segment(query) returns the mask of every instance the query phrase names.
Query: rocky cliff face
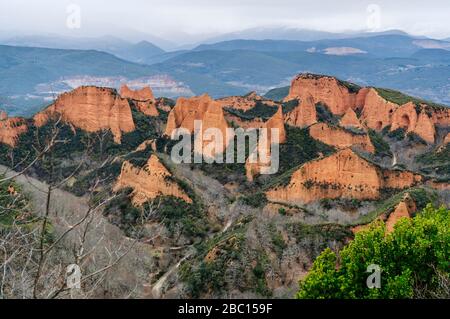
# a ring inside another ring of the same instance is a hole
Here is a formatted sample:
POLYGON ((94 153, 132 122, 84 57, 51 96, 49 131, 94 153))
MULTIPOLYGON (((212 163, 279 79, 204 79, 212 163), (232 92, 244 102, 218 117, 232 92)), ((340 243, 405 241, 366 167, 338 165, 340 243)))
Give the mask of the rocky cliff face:
POLYGON ((329 125, 325 123, 318 123, 313 125, 309 129, 310 135, 314 138, 328 145, 333 146, 339 149, 342 149, 354 146, 362 150, 370 153, 374 153, 375 149, 368 135, 364 133, 360 133, 356 134, 339 127, 334 127, 329 125))
MULTIPOLYGON (((221 105, 206 94, 198 97, 186 98, 179 98, 175 106, 169 114, 165 132, 165 136, 172 136, 176 129, 183 128, 187 130, 192 134, 195 128, 194 125, 196 120, 202 121, 199 130, 199 137, 204 134, 207 129, 216 129, 220 131, 223 137, 223 143, 217 143, 215 148, 206 154, 204 153, 205 156, 213 156, 224 151, 228 145, 231 137, 227 137, 227 132, 228 124, 225 118, 223 110, 221 105)), ((212 140, 209 141, 205 139, 203 146, 213 142, 212 140)))
POLYGON ((155 102, 155 98, 153 92, 149 86, 145 87, 139 90, 131 90, 127 85, 123 85, 120 90, 120 94, 123 98, 130 99, 138 101, 151 101, 155 102))
MULTIPOLYGON (((269 157, 271 156, 271 152, 272 146, 271 142, 273 133, 272 129, 278 130, 278 144, 285 143, 287 138, 284 124, 284 120, 283 116, 282 107, 280 106, 278 110, 262 127, 267 129, 267 140, 264 142, 260 141, 257 146, 259 154, 265 154, 269 157)), ((271 165, 270 161, 266 163, 266 161, 258 161, 252 164, 248 158, 245 165, 247 180, 252 181, 256 175, 267 172, 271 165)))
POLYGON ((401 128, 418 135, 429 144, 435 143, 436 125, 445 126, 450 125, 450 110, 443 108, 433 108, 424 104, 417 106, 412 101, 401 105, 386 100, 373 88, 362 88, 357 90, 333 77, 305 74, 301 74, 292 81, 291 88, 286 100, 299 99, 306 102, 309 110, 309 116, 300 112, 301 108, 293 111, 286 117, 289 124, 299 126, 306 126, 313 123, 314 111, 311 105, 318 103, 324 103, 334 115, 342 116, 339 124, 345 127, 355 127, 360 128, 365 126, 375 130, 381 130, 385 127, 390 125, 392 131, 401 128), (354 110, 360 110, 361 115, 359 119, 354 110))
POLYGON ((435 126, 431 118, 427 114, 424 110, 421 110, 419 114, 417 114, 416 105, 412 101, 401 106, 397 107, 393 113, 392 118, 391 131, 401 128, 408 132, 412 132, 417 134, 427 142, 434 145, 436 131, 435 126))
POLYGON ((361 118, 360 118, 363 123, 370 128, 377 130, 381 130, 386 126, 391 124, 391 120, 393 111, 399 106, 382 98, 375 89, 371 88, 367 92, 362 111, 361 118))
POLYGON ((25 120, 21 118, 8 118, 5 112, 3 112, 0 117, 0 143, 6 144, 12 147, 16 146, 17 141, 21 134, 27 132, 28 128, 25 120))
POLYGON ((39 127, 44 125, 51 119, 60 118, 65 122, 88 132, 97 132, 103 130, 110 130, 113 134, 115 142, 120 144, 122 133, 134 132, 135 128, 133 120, 130 106, 127 100, 119 96, 114 89, 85 86, 63 94, 51 105, 34 117, 35 125, 39 127))
POLYGON ((375 165, 362 158, 350 149, 345 149, 325 158, 311 161, 301 166, 298 170, 293 173, 289 183, 285 186, 278 186, 271 189, 266 192, 267 198, 271 201, 275 202, 294 203, 306 203, 315 201, 326 198, 332 199, 336 198, 373 199, 379 198, 381 190, 386 187, 393 188, 400 188, 409 187, 418 182, 416 176, 411 173, 405 172, 405 175, 387 172, 375 165))
POLYGON ((348 108, 343 117, 339 120, 339 125, 346 128, 353 128, 362 129, 363 127, 360 121, 355 112, 352 108, 348 108))
POLYGON ((142 168, 135 167, 127 161, 123 163, 121 173, 114 187, 115 193, 121 189, 129 187, 133 189, 132 196, 132 201, 134 205, 139 206, 148 201, 161 195, 172 196, 179 198, 189 203, 193 203, 189 197, 171 177, 172 175, 160 161, 156 155, 151 155, 146 165, 142 168))
POLYGON ((145 87, 139 90, 132 90, 125 85, 123 85, 120 90, 120 94, 123 98, 132 100, 138 109, 143 113, 149 116, 158 116, 159 114, 158 110, 156 106, 157 102, 150 87, 145 87))
POLYGON ((365 90, 354 92, 337 80, 336 78, 327 76, 320 76, 309 74, 301 74, 293 79, 290 89, 289 94, 285 99, 286 100, 298 99, 303 100, 311 96, 314 98, 314 104, 319 103, 323 103, 327 105, 332 113, 336 115, 343 115, 348 108, 350 107, 354 109, 358 107, 363 100, 367 91, 365 90))
POLYGON ((317 122, 317 116, 314 97, 305 93, 303 99, 301 99, 300 104, 293 110, 286 115, 286 123, 293 126, 300 127, 306 127, 313 124, 317 122))

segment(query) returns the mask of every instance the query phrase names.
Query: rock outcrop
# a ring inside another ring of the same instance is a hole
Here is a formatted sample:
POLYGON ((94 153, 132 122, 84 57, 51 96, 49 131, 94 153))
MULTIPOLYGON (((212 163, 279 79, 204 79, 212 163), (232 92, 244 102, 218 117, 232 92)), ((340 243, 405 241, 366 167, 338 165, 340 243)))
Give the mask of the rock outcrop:
POLYGON ((352 108, 348 108, 344 115, 340 120, 339 124, 343 127, 348 128, 353 128, 362 129, 363 127, 355 112, 352 108))
POLYGON ((21 134, 27 132, 28 128, 26 121, 22 118, 8 118, 4 111, 0 119, 0 143, 8 145, 12 147, 15 147, 21 134))
POLYGON ((233 96, 221 98, 216 100, 222 107, 228 107, 244 111, 247 111, 255 107, 258 102, 262 102, 266 105, 271 106, 276 106, 276 104, 273 100, 266 99, 260 96, 256 92, 252 92, 244 96, 233 96))
POLYGON ((393 113, 392 118, 391 131, 393 131, 400 128, 404 129, 407 133, 411 132, 416 134, 429 143, 433 144, 435 141, 435 136, 436 132, 434 124, 431 119, 422 109, 418 115, 415 103, 410 102, 396 108, 396 109, 393 113))
MULTIPOLYGON (((232 136, 227 136, 227 132, 228 124, 225 118, 223 110, 221 105, 205 94, 201 96, 189 98, 179 98, 175 106, 169 114, 165 132, 166 136, 172 137, 176 130, 176 129, 183 128, 193 134, 195 129, 194 125, 196 120, 201 122, 197 133, 199 138, 204 135, 205 131, 209 129, 215 129, 219 130, 223 137, 223 143, 217 143, 211 154, 203 154, 206 156, 213 156, 224 151, 228 145, 232 136)), ((214 142, 212 141, 204 140, 204 145, 214 142)))
MULTIPOLYGON (((436 126, 446 127, 450 125, 450 108, 431 106, 424 103, 417 105, 417 101, 412 98, 410 102, 400 105, 387 100, 380 94, 378 89, 370 87, 360 88, 339 80, 333 77, 309 74, 301 74, 293 79, 289 93, 285 100, 299 99, 301 101, 306 101, 310 111, 310 116, 300 113, 302 108, 296 109, 286 116, 286 122, 291 125, 306 126, 313 123, 313 111, 311 106, 320 103, 325 104, 333 115, 342 116, 340 123, 343 127, 370 128, 378 131, 388 126, 393 130, 402 128, 409 132, 415 133, 428 143, 435 144, 436 126), (356 116, 355 110, 359 110, 360 116, 356 116)), ((403 100, 408 100, 408 96, 404 96, 403 100)), ((394 92, 394 94, 402 95, 394 92)))
POLYGON ((133 204, 139 206, 148 201, 160 196, 173 196, 182 199, 188 203, 192 203, 192 199, 182 190, 175 180, 171 179, 172 175, 160 161, 156 155, 151 155, 146 165, 142 168, 135 167, 130 162, 126 161, 123 163, 121 173, 113 189, 116 192, 125 188, 132 188, 133 190, 131 195, 133 204))
POLYGON ((61 117, 61 120, 75 127, 88 132, 97 132, 103 130, 110 130, 114 137, 115 143, 120 143, 122 134, 131 132, 135 130, 131 109, 127 99, 120 97, 114 89, 88 86, 82 86, 70 92, 60 95, 57 100, 43 111, 34 116, 35 125, 39 127, 45 125, 49 120, 61 117))
POLYGON ((417 209, 416 205, 414 201, 408 193, 406 193, 403 199, 396 207, 394 211, 390 214, 389 215, 385 223, 386 223, 386 231, 387 233, 391 233, 394 229, 395 224, 396 224, 399 219, 404 217, 409 218, 411 217, 413 213, 415 213, 417 209))
POLYGON ((300 100, 300 104, 293 110, 286 115, 286 123, 293 126, 300 127, 306 127, 313 124, 317 122, 317 114, 316 110, 315 101, 312 96, 305 93, 303 98, 300 100))
POLYGON ((404 188, 413 186, 421 180, 420 176, 410 173, 404 176, 400 174, 397 177, 396 172, 391 173, 364 159, 350 149, 344 149, 328 157, 311 161, 306 163, 293 173, 287 185, 283 185, 277 186, 267 191, 266 195, 269 200, 273 202, 292 203, 306 203, 328 198, 328 199, 343 198, 366 200, 374 200, 379 198, 381 190, 385 188, 404 188), (400 180, 406 177, 406 180, 400 180))
POLYGON ((333 146, 339 149, 343 149, 354 146, 362 150, 370 153, 374 153, 375 149, 368 135, 364 133, 354 133, 342 128, 338 127, 334 127, 329 125, 325 123, 319 123, 312 125, 309 129, 310 135, 315 139, 320 141, 328 145, 333 146))
POLYGON ((286 132, 284 124, 283 116, 282 107, 280 106, 275 114, 265 123, 262 128, 266 128, 267 138, 264 142, 260 140, 257 146, 259 155, 263 154, 267 154, 267 160, 260 160, 260 157, 256 163, 252 163, 248 157, 245 166, 246 172, 246 176, 248 181, 253 181, 254 177, 259 174, 265 173, 269 171, 271 164, 270 159, 272 147, 271 140, 272 142, 272 129, 278 130, 278 140, 277 144, 281 144, 286 142, 286 132))
POLYGON ((370 88, 367 93, 366 96, 360 119, 366 126, 375 130, 380 130, 387 126, 391 124, 392 120, 392 114, 398 106, 397 104, 387 101, 381 97, 378 93, 374 88, 370 88))
POLYGON ((353 91, 335 78, 328 76, 322 76, 310 74, 301 74, 293 79, 288 96, 285 99, 285 101, 296 99, 302 100, 312 96, 314 100, 314 104, 318 103, 322 103, 326 104, 332 113, 336 115, 343 115, 349 107, 354 109, 360 106, 359 104, 365 99, 366 90, 353 91))
POLYGON ((123 85, 120 90, 120 95, 124 98, 130 99, 138 101, 151 101, 155 102, 155 98, 153 92, 149 86, 145 87, 139 90, 131 90, 127 85, 123 85))
POLYGON ((132 90, 125 85, 123 85, 120 90, 120 95, 124 98, 132 100, 134 104, 135 104, 139 111, 149 116, 158 116, 159 112, 156 106, 157 102, 150 87, 145 87, 139 90, 132 90))

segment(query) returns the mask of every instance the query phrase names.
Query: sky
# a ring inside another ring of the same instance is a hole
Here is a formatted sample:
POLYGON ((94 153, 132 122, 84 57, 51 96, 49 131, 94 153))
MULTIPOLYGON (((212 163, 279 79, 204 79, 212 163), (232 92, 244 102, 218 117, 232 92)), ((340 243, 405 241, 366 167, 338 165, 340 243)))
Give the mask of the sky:
POLYGON ((216 35, 255 27, 282 26, 294 27, 336 32, 355 30, 381 31, 391 29, 400 29, 415 35, 424 35, 437 38, 450 37, 450 0, 395 0, 340 0, 219 0, 62 0, 0 0, 0 33, 26 32, 35 34, 50 33, 77 36, 96 36, 109 34, 148 33, 175 42, 188 42, 216 35))

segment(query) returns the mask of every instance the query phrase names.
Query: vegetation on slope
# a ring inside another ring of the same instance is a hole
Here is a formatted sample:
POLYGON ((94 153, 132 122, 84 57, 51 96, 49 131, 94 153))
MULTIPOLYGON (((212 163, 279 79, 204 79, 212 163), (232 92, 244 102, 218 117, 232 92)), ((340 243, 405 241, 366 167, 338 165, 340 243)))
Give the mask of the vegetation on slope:
POLYGON ((300 289, 296 296, 301 299, 334 298, 340 299, 359 298, 449 298, 450 275, 449 271, 450 249, 450 243, 448 233, 450 226, 450 210, 443 207, 437 209, 429 204, 422 212, 412 219, 403 218, 396 225, 394 231, 387 235, 384 223, 380 222, 368 230, 359 232, 351 243, 337 254, 327 248, 315 261, 311 271, 305 279, 300 282, 300 289), (381 270, 381 288, 368 289, 366 282, 369 275, 367 269, 370 264, 378 265, 381 270))

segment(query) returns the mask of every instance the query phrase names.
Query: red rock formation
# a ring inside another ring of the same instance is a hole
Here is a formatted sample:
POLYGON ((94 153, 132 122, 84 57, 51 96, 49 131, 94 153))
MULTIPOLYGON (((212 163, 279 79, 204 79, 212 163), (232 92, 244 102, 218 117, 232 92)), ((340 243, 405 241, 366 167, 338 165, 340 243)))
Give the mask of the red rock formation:
POLYGON ((408 193, 406 193, 402 201, 397 205, 394 211, 390 214, 389 215, 386 221, 386 231, 387 233, 391 233, 394 229, 395 224, 396 224, 399 219, 404 217, 409 218, 411 217, 413 213, 415 213, 417 209, 416 205, 414 201, 408 193))
POLYGON ((8 117, 7 113, 4 111, 0 111, 0 121, 6 120, 8 117))
POLYGON ((347 110, 344 115, 340 120, 340 123, 339 121, 340 126, 347 128, 355 128, 362 129, 363 127, 355 112, 352 108, 347 109, 347 110))
POLYGON ((234 109, 238 109, 243 111, 247 111, 255 107, 257 102, 262 102, 269 106, 276 106, 276 104, 273 100, 266 99, 256 94, 256 92, 252 92, 244 96, 234 96, 226 97, 216 100, 222 107, 229 107, 234 109))
POLYGON ((317 116, 314 98, 310 95, 306 97, 306 93, 304 97, 301 101, 299 105, 293 110, 286 115, 286 123, 293 126, 300 127, 306 127, 313 124, 317 122, 317 116))
POLYGON ((27 132, 28 128, 26 122, 23 118, 8 118, 5 112, 0 120, 0 143, 8 145, 12 147, 15 147, 21 134, 27 132))
POLYGON ((325 123, 319 123, 312 125, 309 129, 310 135, 314 138, 328 145, 334 146, 339 149, 342 149, 354 146, 363 150, 370 153, 374 153, 375 149, 368 135, 363 133, 359 134, 356 134, 339 127, 333 127, 325 123))
MULTIPOLYGON (((435 143, 436 125, 446 127, 450 126, 450 109, 443 107, 436 107, 423 104, 419 106, 420 110, 418 113, 415 105, 412 101, 400 106, 383 98, 375 88, 360 88, 357 93, 350 90, 347 85, 333 77, 308 74, 301 74, 294 78, 291 85, 289 94, 285 100, 297 99, 304 100, 309 99, 308 106, 318 103, 324 103, 334 115, 344 115, 341 120, 341 125, 345 127, 360 127, 360 125, 376 130, 380 130, 390 125, 392 130, 404 128, 409 132, 414 132, 429 143, 435 143), (351 110, 361 109, 361 115, 359 120, 351 110)), ((305 115, 299 113, 301 109, 290 112, 286 117, 286 122, 291 125, 306 126, 313 123, 312 116, 305 121, 305 115)))
POLYGON ((176 182, 170 179, 172 175, 160 161, 156 155, 151 155, 146 165, 142 168, 137 168, 127 161, 123 163, 121 173, 113 189, 116 192, 121 189, 130 187, 134 190, 131 195, 133 204, 138 206, 161 195, 172 196, 182 199, 188 203, 192 203, 192 201, 189 197, 180 187, 176 182))
POLYGON ((387 126, 391 124, 392 120, 392 114, 398 105, 391 102, 387 101, 381 97, 375 89, 371 88, 367 92, 364 105, 360 119, 366 126, 375 130, 380 130, 387 126))
POLYGON ((123 85, 120 90, 120 95, 124 98, 133 100, 137 108, 143 113, 149 116, 158 116, 159 113, 156 107, 156 101, 154 97, 153 93, 150 87, 145 87, 139 90, 133 90, 129 89, 127 85, 123 85))
POLYGON ((435 133, 436 133, 434 124, 431 118, 427 114, 423 109, 420 113, 421 114, 417 115, 416 107, 414 103, 410 102, 398 107, 393 113, 392 118, 391 131, 401 128, 405 129, 406 132, 412 132, 418 135, 427 142, 433 144, 435 140, 435 133))
POLYGON ((432 120, 433 119, 429 117, 426 112, 422 110, 418 117, 417 123, 416 125, 411 131, 415 133, 427 142, 431 144, 435 144, 435 139, 436 131, 435 126, 432 120))
POLYGON ((383 176, 383 183, 385 188, 402 189, 415 185, 419 183, 423 180, 421 175, 415 174, 409 171, 393 170, 384 170, 382 174, 383 176))
MULTIPOLYGON (((325 158, 311 161, 306 163, 293 173, 289 183, 285 186, 277 186, 267 191, 266 195, 269 200, 273 202, 296 203, 306 203, 326 198, 332 199, 339 198, 362 199, 375 199, 379 198, 381 190, 386 187, 394 188, 395 186, 408 187, 415 185, 417 179, 401 181, 394 181, 394 174, 387 173, 379 167, 360 157, 350 149, 345 149, 325 158), (387 180, 384 175, 388 176, 387 180)), ((399 180, 404 176, 398 176, 399 180)))
POLYGON ((34 116, 35 125, 39 127, 44 125, 51 119, 60 117, 65 122, 88 132, 97 132, 103 130, 109 130, 113 133, 115 142, 120 144, 123 131, 127 133, 135 130, 135 126, 133 120, 130 106, 127 100, 120 97, 114 89, 84 86, 67 93, 60 95, 57 100, 43 111, 34 116))
MULTIPOLYGON (((187 129, 191 134, 194 133, 194 120, 201 120, 200 132, 199 137, 204 135, 205 131, 209 129, 218 129, 221 133, 223 137, 223 143, 213 150, 213 154, 203 154, 206 156, 213 156, 224 151, 228 145, 229 141, 232 136, 228 136, 227 133, 228 124, 225 118, 221 105, 205 94, 199 97, 185 98, 182 97, 178 99, 177 103, 169 114, 165 132, 165 136, 172 136, 176 129, 181 128, 187 129)), ((212 142, 210 141, 204 140, 204 146, 212 142)))
POLYGON ((159 112, 156 106, 156 103, 152 101, 136 101, 134 102, 139 111, 147 115, 147 116, 151 116, 154 117, 159 115, 159 112))
POLYGON ((312 96, 315 104, 320 102, 326 104, 332 113, 336 115, 342 115, 349 107, 353 108, 357 108, 357 101, 360 103, 364 98, 366 91, 362 91, 357 98, 358 93, 349 92, 351 91, 335 78, 327 76, 320 76, 309 74, 301 74, 293 79, 290 89, 289 94, 285 99, 285 101, 296 99, 302 100, 312 96))
MULTIPOLYGON (((272 144, 271 146, 272 136, 272 129, 278 129, 278 144, 286 143, 286 132, 284 124, 283 116, 282 107, 280 106, 275 114, 262 126, 267 129, 267 139, 265 143, 260 141, 257 146, 259 154, 267 154, 267 158, 271 156, 271 152, 272 144)), ((269 170, 271 164, 270 161, 266 164, 265 161, 258 161, 252 164, 248 158, 245 165, 247 180, 252 181, 256 175, 266 172, 269 170)))
POLYGON ((148 100, 155 102, 155 98, 152 91, 150 87, 145 87, 139 90, 131 90, 127 85, 123 85, 120 90, 120 95, 124 98, 126 98, 138 101, 150 101, 148 100))

